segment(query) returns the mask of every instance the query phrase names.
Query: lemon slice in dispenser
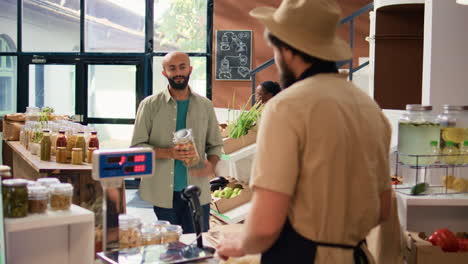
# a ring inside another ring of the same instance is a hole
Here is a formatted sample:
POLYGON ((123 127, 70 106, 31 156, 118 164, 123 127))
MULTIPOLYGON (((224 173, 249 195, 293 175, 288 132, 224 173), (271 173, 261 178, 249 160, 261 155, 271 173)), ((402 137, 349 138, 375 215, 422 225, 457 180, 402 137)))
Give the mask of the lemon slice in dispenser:
POLYGON ((442 133, 442 137, 444 140, 445 141, 451 141, 455 143, 462 143, 466 137, 466 135, 464 134, 468 133, 468 129, 466 132, 464 128, 445 128, 442 133))
POLYGON ((456 179, 455 177, 451 175, 447 175, 442 178, 443 184, 446 188, 451 189, 453 188, 453 184, 455 179, 456 179))

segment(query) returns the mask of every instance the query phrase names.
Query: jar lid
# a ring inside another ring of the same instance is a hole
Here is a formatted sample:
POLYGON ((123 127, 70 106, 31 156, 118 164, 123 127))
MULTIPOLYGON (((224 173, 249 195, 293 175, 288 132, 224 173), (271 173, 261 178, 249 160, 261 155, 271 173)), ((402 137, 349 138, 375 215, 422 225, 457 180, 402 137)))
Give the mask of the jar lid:
POLYGON ((29 180, 27 182, 28 187, 31 186, 43 186, 41 184, 35 181, 29 180))
POLYGON ((406 110, 411 111, 432 111, 432 109, 433 109, 431 105, 427 105, 413 104, 407 104, 406 106, 406 110))
POLYGON ((165 231, 168 232, 175 232, 181 234, 182 234, 183 230, 181 226, 177 225, 166 225, 168 226, 164 226, 165 231))
POLYGON ((73 192, 73 186, 69 183, 55 183, 57 184, 52 184, 50 187, 50 192, 53 193, 64 193, 68 194, 73 192))
POLYGON ((46 129, 44 129, 43 132, 46 133, 50 133, 50 130, 46 129))
POLYGON ((62 130, 57 131, 62 134, 65 134, 65 132, 66 131, 62 130))
POLYGON ((16 187, 27 186, 27 180, 23 179, 7 179, 2 181, 2 184, 6 186, 14 186, 16 187))
POLYGON ((443 110, 446 111, 467 111, 468 109, 468 105, 452 105, 447 104, 443 105, 443 110))
POLYGON ((97 135, 97 131, 91 131, 92 136, 93 135, 97 135))
POLYGON ((143 236, 146 235, 156 235, 160 234, 160 231, 153 226, 144 226, 141 228, 141 232, 143 236))
POLYGON ((29 197, 34 197, 47 196, 48 192, 47 188, 43 186, 29 186, 28 184, 28 193, 29 197))
POLYGON ((190 129, 183 129, 179 130, 174 133, 174 137, 176 140, 189 139, 190 139, 191 135, 192 134, 190 129))
POLYGON ((82 148, 72 148, 72 151, 82 151, 82 148))
POLYGON ((44 178, 40 178, 36 181, 39 183, 43 185, 49 186, 53 184, 60 183, 59 179, 51 177, 48 177, 44 178))
POLYGON ((65 150, 68 148, 64 147, 58 147, 55 149, 60 150, 65 150))
POLYGON ((11 168, 9 166, 5 165, 0 165, 0 173, 5 172, 10 172, 11 170, 11 168))
POLYGON ((137 226, 141 224, 140 219, 132 215, 124 214, 119 214, 119 226, 122 227, 133 226, 137 226))
POLYGON ((170 225, 170 222, 169 221, 161 220, 157 220, 159 221, 155 221, 154 224, 156 226, 163 226, 170 225))

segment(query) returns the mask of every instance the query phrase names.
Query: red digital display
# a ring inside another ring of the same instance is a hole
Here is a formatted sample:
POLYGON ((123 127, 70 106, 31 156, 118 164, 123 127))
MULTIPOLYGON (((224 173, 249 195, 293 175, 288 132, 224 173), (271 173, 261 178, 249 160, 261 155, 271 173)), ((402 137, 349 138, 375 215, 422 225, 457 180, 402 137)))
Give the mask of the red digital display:
POLYGON ((144 162, 146 158, 146 155, 138 155, 134 156, 134 162, 144 162))
POLYGON ((144 172, 146 169, 146 165, 135 165, 134 168, 134 172, 144 172))

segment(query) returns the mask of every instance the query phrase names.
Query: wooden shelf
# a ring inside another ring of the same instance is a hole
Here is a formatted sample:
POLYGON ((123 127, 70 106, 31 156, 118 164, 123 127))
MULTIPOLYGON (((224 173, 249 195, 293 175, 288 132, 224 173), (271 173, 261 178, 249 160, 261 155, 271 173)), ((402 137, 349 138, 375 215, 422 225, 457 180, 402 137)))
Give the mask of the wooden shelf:
POLYGON ((52 161, 48 162, 49 161, 41 161, 38 155, 33 155, 18 141, 7 141, 7 144, 31 166, 35 170, 39 173, 44 173, 52 171, 56 171, 58 173, 63 170, 74 171, 91 171, 93 165, 86 163, 82 165, 64 164, 55 162, 55 157, 52 157, 52 161))

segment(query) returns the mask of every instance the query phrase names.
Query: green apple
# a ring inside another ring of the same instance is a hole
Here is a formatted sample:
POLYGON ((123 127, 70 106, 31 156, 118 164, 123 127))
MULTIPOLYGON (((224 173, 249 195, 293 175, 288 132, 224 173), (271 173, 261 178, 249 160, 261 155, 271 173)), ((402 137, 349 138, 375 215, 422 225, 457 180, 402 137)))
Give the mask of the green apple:
POLYGON ((222 190, 219 192, 219 196, 218 197, 222 198, 226 198, 227 194, 228 193, 224 190, 222 190))
POLYGON ((229 197, 232 198, 236 197, 239 195, 237 193, 233 192, 233 194, 229 197))
POLYGON ((213 192, 213 196, 216 197, 220 197, 221 190, 217 190, 213 192))
POLYGON ((224 194, 225 192, 225 197, 223 197, 229 199, 233 193, 233 189, 229 187, 225 187, 223 190, 224 194))
POLYGON ((233 191, 233 193, 237 195, 241 189, 239 188, 235 188, 233 191))

